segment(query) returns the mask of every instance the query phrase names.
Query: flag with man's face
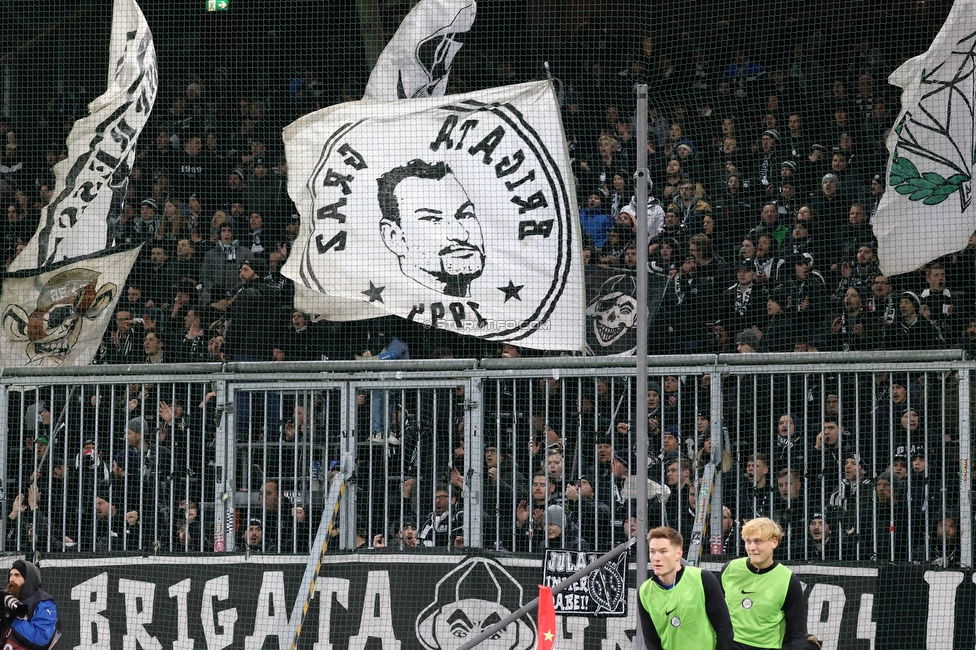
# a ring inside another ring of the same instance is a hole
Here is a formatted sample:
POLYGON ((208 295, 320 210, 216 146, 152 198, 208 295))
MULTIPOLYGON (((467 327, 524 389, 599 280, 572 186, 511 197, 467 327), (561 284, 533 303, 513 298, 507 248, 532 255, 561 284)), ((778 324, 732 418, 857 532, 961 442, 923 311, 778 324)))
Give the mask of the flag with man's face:
POLYGON ((581 258, 581 236, 567 149, 555 96, 548 82, 536 82, 441 98, 388 102, 364 100, 331 107, 304 117, 284 129, 284 142, 290 167, 288 191, 301 214, 301 231, 283 273, 297 283, 295 308, 335 320, 360 320, 393 314, 417 323, 497 342, 544 350, 579 350, 583 348, 584 297, 581 258))
POLYGON ((976 227, 972 196, 972 178, 976 148, 974 137, 974 53, 976 49, 976 24, 972 21, 976 4, 973 0, 960 0, 954 3, 947 19, 928 51, 907 61, 890 75, 889 83, 902 87, 902 110, 888 139, 890 158, 886 177, 887 186, 873 221, 881 269, 886 276, 905 273, 939 257, 965 248, 976 227))

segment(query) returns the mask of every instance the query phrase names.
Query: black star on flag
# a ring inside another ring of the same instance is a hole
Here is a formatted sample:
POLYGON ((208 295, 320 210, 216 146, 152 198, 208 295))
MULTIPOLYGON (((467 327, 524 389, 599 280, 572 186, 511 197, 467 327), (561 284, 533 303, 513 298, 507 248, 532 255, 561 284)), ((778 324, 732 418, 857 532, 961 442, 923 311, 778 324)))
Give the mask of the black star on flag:
POLYGON ((509 299, 514 298, 520 301, 522 300, 518 293, 524 288, 524 285, 515 285, 511 279, 507 287, 498 287, 499 290, 506 294, 504 302, 507 303, 509 299))
POLYGON ((383 299, 381 295, 382 292, 385 288, 385 286, 376 287, 371 280, 369 283, 369 287, 370 288, 360 293, 369 297, 369 302, 371 303, 376 301, 383 303, 383 299))

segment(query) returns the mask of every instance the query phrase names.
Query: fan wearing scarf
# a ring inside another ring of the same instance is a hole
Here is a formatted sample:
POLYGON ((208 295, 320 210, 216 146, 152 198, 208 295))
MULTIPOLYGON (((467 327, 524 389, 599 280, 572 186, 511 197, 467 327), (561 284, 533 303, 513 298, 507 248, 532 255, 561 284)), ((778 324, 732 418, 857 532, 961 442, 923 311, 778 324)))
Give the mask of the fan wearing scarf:
POLYGON ((3 594, 2 633, 0 633, 0 647, 16 650, 38 650, 44 648, 53 648, 61 636, 57 607, 52 597, 41 589, 41 578, 40 571, 33 563, 22 560, 16 560, 10 570, 7 589, 3 594))

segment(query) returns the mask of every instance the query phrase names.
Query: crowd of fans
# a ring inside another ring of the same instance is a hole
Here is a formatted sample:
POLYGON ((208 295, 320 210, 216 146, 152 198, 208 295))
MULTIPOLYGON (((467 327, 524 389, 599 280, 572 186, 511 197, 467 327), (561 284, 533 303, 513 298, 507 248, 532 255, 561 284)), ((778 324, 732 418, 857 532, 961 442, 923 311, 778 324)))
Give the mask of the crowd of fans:
MULTIPOLYGON (((862 561, 958 564, 959 483, 951 471, 959 458, 958 388, 950 375, 922 372, 849 375, 800 374, 723 378, 723 428, 711 427, 711 376, 653 376, 646 397, 650 456, 638 458, 634 433, 637 411, 632 379, 563 378, 488 380, 482 393, 483 466, 466 468, 464 381, 455 388, 359 391, 356 407, 357 468, 353 477, 357 547, 465 547, 465 499, 480 509, 480 545, 494 550, 539 553, 549 548, 606 551, 636 533, 638 466, 648 466, 647 521, 671 525, 691 541, 707 464, 714 460, 721 471, 722 546, 704 545, 704 554, 741 555, 740 524, 759 516, 772 517, 787 531, 782 553, 792 561, 862 561), (474 475, 482 482, 480 496, 472 493, 474 475)), ((14 497, 7 521, 7 548, 77 551, 210 550, 218 450, 214 446, 220 415, 206 383, 85 387, 46 399, 17 398, 10 413, 21 414, 22 446, 8 451, 7 477, 14 497)), ((235 471, 238 548, 258 552, 307 553, 325 512, 325 496, 339 472, 341 398, 326 391, 263 391, 238 394, 235 471)))
MULTIPOLYGON (((653 353, 976 348, 976 235, 965 249, 898 278, 881 275, 871 224, 885 189, 886 137, 899 108, 870 45, 853 48, 841 66, 827 62, 814 33, 802 40, 790 65, 744 51, 675 45, 664 55, 643 43, 604 75, 598 55, 581 66, 555 64, 580 208, 588 301, 599 300, 609 278, 636 272, 636 246, 648 246, 649 272, 661 278, 662 299, 646 335, 653 353), (634 85, 650 85, 648 242, 636 242, 634 85)), ((520 356, 527 351, 417 327, 394 317, 347 323, 318 321, 293 308, 294 284, 280 273, 298 235, 300 217, 287 192, 288 167, 280 137, 281 126, 321 105, 321 85, 310 72, 297 75, 280 92, 236 90, 222 68, 160 101, 140 141, 120 214, 112 215, 106 247, 146 244, 127 282, 94 363, 119 364, 520 356)), ((807 390, 801 377, 775 377, 764 385, 726 385, 726 425, 722 554, 737 554, 736 525, 754 516, 773 516, 788 530, 787 552, 808 559, 955 561, 957 489, 944 477, 959 440, 937 378, 926 376, 879 376, 807 390)), ((569 380, 521 381, 486 392, 486 421, 496 428, 485 450, 482 541, 491 548, 535 552, 551 546, 603 550, 634 533, 636 466, 647 461, 651 468, 649 520, 667 522, 691 539, 697 485, 712 446, 707 378, 664 377, 646 395, 655 450, 650 459, 636 458, 631 437, 632 405, 622 412, 611 396, 633 392, 607 379, 591 390, 569 380), (567 411, 547 412, 532 392, 574 407, 573 425, 553 426, 567 411)), ((204 502, 213 494, 213 448, 219 410, 211 387, 135 384, 106 393, 90 386, 56 399, 11 402, 24 424, 22 441, 11 435, 7 476, 20 493, 7 517, 8 544, 84 550, 207 546, 204 502), (106 432, 124 432, 125 441, 106 444, 106 432)), ((416 409, 389 390, 359 394, 356 431, 369 453, 360 457, 357 543, 374 546, 462 546, 464 482, 460 395, 419 395, 416 409)), ((312 430, 338 430, 338 414, 323 396, 263 393, 236 402, 237 442, 262 446, 262 455, 237 473, 250 478, 258 502, 239 509, 240 544, 254 550, 306 551, 323 513, 309 491, 324 492, 337 471, 338 446, 311 447, 312 430)), ((7 266, 20 253, 51 198, 73 115, 59 113, 22 126, 1 118, 0 194, 7 203, 2 245, 7 266)), ((498 82, 519 81, 518 71, 500 63, 498 82)), ((600 39, 593 24, 579 33, 600 39)))

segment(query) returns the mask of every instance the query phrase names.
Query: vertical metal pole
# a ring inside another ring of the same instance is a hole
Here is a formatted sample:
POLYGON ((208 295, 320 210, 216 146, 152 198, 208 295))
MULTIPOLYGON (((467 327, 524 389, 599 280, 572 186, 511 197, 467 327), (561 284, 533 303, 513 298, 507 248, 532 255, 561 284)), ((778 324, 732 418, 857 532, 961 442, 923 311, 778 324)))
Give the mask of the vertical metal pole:
POLYGON ((971 487, 971 434, 970 430, 971 416, 970 408, 971 402, 971 390, 970 371, 967 365, 958 369, 959 411, 959 446, 960 456, 959 461, 960 499, 960 516, 958 521, 960 537, 961 565, 965 567, 972 566, 973 560, 973 537, 971 487))
MULTIPOLYGON (((637 589, 647 580, 648 548, 646 541, 648 526, 647 518, 648 444, 647 379, 648 273, 648 243, 647 207, 648 187, 647 153, 648 121, 647 85, 639 84, 637 88, 637 120, 636 129, 637 151, 637 169, 635 175, 637 258, 636 282, 638 308, 637 312, 636 385, 637 390, 636 443, 637 485, 637 502, 636 585, 637 589)), ((639 619, 636 638, 642 638, 639 619)))
MULTIPOLYGON (((361 423, 356 421, 357 411, 357 390, 355 385, 349 382, 345 382, 341 390, 340 419, 340 456, 341 462, 350 464, 350 474, 358 467, 357 446, 357 430, 361 423)), ((340 498, 339 525, 339 548, 346 550, 355 549, 357 495, 358 487, 355 481, 349 481, 345 490, 340 498)), ((369 432, 370 422, 365 422, 366 431, 369 432)))
POLYGON ((711 462, 715 465, 714 475, 711 513, 710 518, 710 550, 712 555, 723 555, 723 545, 724 537, 722 529, 723 511, 723 495, 722 491, 723 469, 722 457, 724 449, 724 424, 722 420, 722 405, 723 401, 722 386, 722 376, 716 366, 710 375, 710 426, 712 445, 712 451, 711 462))
POLYGON ((483 413, 482 408, 482 378, 476 377, 470 380, 466 388, 466 395, 464 437, 464 472, 464 545, 470 548, 480 548, 482 544, 483 489, 484 449, 485 440, 482 434, 483 413))
POLYGON ((236 413, 233 388, 229 388, 226 380, 218 380, 216 388, 215 408, 222 410, 215 442, 216 479, 215 484, 215 529, 214 550, 230 552, 235 550, 235 527, 234 502, 235 492, 236 448, 235 421, 236 413))

